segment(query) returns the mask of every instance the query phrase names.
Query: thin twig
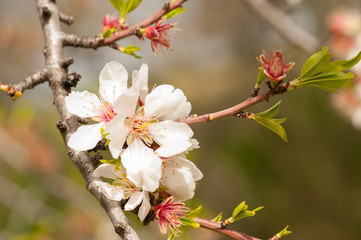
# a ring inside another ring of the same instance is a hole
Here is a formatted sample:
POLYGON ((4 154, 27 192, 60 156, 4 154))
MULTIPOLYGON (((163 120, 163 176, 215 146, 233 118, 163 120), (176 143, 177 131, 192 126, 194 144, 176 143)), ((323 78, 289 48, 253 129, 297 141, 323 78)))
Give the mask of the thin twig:
POLYGON ((220 228, 220 227, 219 223, 210 221, 205 219, 199 218, 198 217, 194 219, 197 223, 199 223, 202 228, 204 228, 223 234, 234 239, 241 240, 261 240, 261 239, 244 234, 228 228, 220 228))

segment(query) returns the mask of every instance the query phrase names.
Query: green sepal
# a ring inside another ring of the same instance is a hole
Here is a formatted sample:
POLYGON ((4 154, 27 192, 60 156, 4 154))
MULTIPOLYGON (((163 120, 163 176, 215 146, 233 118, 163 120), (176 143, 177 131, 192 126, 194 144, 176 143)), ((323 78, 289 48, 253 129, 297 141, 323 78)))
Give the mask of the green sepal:
POLYGON ((263 206, 261 207, 259 207, 253 210, 248 210, 248 204, 247 206, 243 200, 236 208, 235 208, 232 214, 232 216, 230 220, 232 222, 239 220, 243 218, 254 216, 256 212, 257 211, 263 208, 263 206))
POLYGON ((176 235, 177 231, 173 231, 175 232, 171 232, 167 239, 168 240, 172 240, 176 238, 177 237, 177 233, 176 235))
POLYGON ((165 187, 158 187, 153 193, 153 194, 165 191, 169 190, 169 188, 165 187))
POLYGON ((121 159, 119 158, 120 159, 107 160, 103 159, 99 160, 101 163, 106 164, 111 164, 115 165, 116 168, 120 170, 121 168, 121 159))
POLYGON ((130 45, 126 47, 119 47, 118 50, 125 54, 134 56, 134 57, 139 59, 142 58, 134 53, 138 51, 142 49, 138 47, 133 45, 130 45))
POLYGON ((186 218, 179 218, 179 219, 182 223, 183 224, 187 226, 190 226, 194 228, 199 228, 200 226, 200 224, 192 219, 186 218))
POLYGON ((278 113, 280 102, 281 104, 281 99, 280 101, 275 104, 275 105, 268 109, 262 112, 255 114, 256 116, 265 117, 263 118, 268 118, 272 117, 278 113))
POLYGON ((257 78, 256 88, 260 88, 261 85, 266 78, 266 77, 264 73, 264 69, 262 68, 260 68, 257 78))
POLYGON ((222 216, 223 216, 222 212, 221 213, 220 212, 217 216, 210 221, 214 222, 220 222, 222 220, 222 216))
POLYGON ((253 119, 254 120, 262 125, 266 127, 275 133, 279 136, 286 142, 287 142, 287 136, 285 131, 281 124, 286 121, 286 118, 278 119, 266 118, 255 115, 253 119))
POLYGON ((332 54, 328 52, 328 47, 323 46, 321 51, 318 52, 312 55, 304 64, 301 71, 301 76, 297 79, 301 79, 312 76, 324 71, 328 68, 331 58, 332 54))
POLYGON ((185 9, 182 7, 178 7, 169 12, 165 14, 162 18, 164 19, 168 19, 176 16, 181 13, 185 12, 185 9))
POLYGON ((194 219, 200 214, 202 207, 203 206, 200 206, 194 210, 190 212, 186 215, 185 214, 184 218, 191 219, 193 220, 194 219))
POLYGON ((107 28, 102 34, 102 36, 105 40, 105 38, 109 38, 116 30, 115 27, 114 27, 110 29, 108 26, 107 28))
POLYGON ((110 133, 104 134, 105 129, 102 127, 100 130, 102 136, 106 141, 107 142, 103 145, 108 146, 110 142, 110 140, 106 138, 107 134, 108 136, 109 134, 110 133))

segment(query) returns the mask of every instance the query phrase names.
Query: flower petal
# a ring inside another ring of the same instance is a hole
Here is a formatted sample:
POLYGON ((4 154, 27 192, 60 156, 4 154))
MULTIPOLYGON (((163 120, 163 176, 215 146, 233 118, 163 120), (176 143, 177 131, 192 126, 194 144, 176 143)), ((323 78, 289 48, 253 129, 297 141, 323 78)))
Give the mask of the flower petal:
POLYGON ((124 210, 129 211, 133 210, 142 202, 144 193, 139 191, 135 191, 131 196, 128 201, 124 207, 124 210))
POLYGON ((182 90, 178 89, 174 89, 173 85, 160 85, 153 90, 145 99, 145 116, 150 117, 159 117, 160 120, 178 120, 187 116, 188 116, 191 110, 191 104, 187 100, 182 90))
POLYGON ((149 197, 148 192, 142 192, 144 193, 143 195, 143 199, 140 209, 139 207, 138 216, 141 222, 142 221, 143 221, 148 214, 151 207, 149 197))
POLYGON ((102 129, 103 123, 96 123, 98 124, 87 125, 79 127, 76 132, 73 133, 70 137, 68 142, 68 146, 73 149, 75 150, 82 151, 88 150, 94 148, 97 144, 102 138, 102 136, 100 131, 101 127, 102 129))
POLYGON ((113 157, 114 158, 118 158, 123 148, 124 143, 128 133, 128 129, 124 124, 125 116, 121 115, 117 115, 105 126, 104 133, 109 135, 106 135, 106 139, 110 140, 109 147, 109 149, 113 157))
POLYGON ((103 194, 108 198, 112 200, 119 201, 123 199, 124 197, 124 192, 122 188, 120 187, 118 187, 108 183, 100 181, 98 181, 98 182, 103 194))
POLYGON ((136 138, 133 142, 124 152, 121 156, 123 165, 126 169, 128 175, 127 176, 133 183, 147 191, 153 192, 157 189, 159 185, 159 181, 161 177, 162 171, 161 169, 162 161, 159 157, 154 154, 153 150, 147 147, 140 139, 136 138))
POLYGON ((132 88, 135 88, 137 92, 137 94, 138 92, 143 103, 145 102, 145 98, 148 92, 148 68, 147 64, 143 63, 139 70, 139 71, 134 70, 132 74, 132 88))
POLYGON ((65 103, 67 108, 69 112, 80 117, 90 117, 99 116, 99 111, 101 104, 99 99, 97 95, 89 92, 88 91, 76 92, 78 91, 74 91, 69 94, 69 95, 65 97, 65 103))
POLYGON ((114 111, 118 114, 124 116, 130 117, 134 115, 135 109, 137 105, 139 95, 138 94, 136 91, 136 89, 131 88, 127 90, 122 94, 118 97, 114 104, 114 111))
POLYGON ((191 139, 193 135, 193 131, 187 124, 166 120, 159 123, 155 125, 149 126, 148 129, 153 138, 160 146, 156 151, 160 155, 158 156, 167 157, 172 156, 181 153, 185 151, 192 146, 191 139))
POLYGON ((127 88, 127 84, 128 74, 124 66, 116 61, 114 61, 106 64, 102 70, 99 77, 99 92, 104 100, 113 104, 120 95, 125 92, 127 88))
POLYGON ((115 165, 113 164, 101 164, 94 170, 93 175, 95 177, 100 177, 116 179, 117 178, 122 179, 123 176, 122 175, 123 171, 116 169, 115 165))

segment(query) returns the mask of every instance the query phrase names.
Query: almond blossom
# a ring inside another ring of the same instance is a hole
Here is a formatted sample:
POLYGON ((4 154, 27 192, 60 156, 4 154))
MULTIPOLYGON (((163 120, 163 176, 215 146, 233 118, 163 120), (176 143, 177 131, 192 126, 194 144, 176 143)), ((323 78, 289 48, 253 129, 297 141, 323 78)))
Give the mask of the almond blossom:
POLYGON ((117 62, 111 62, 106 64, 99 76, 99 90, 98 94, 91 93, 87 91, 80 92, 76 91, 71 92, 65 99, 66 106, 69 112, 82 118, 90 118, 98 123, 79 127, 77 131, 71 135, 68 143, 69 147, 79 151, 88 150, 94 148, 98 142, 102 139, 101 129, 111 120, 116 116, 116 112, 114 110, 114 103, 117 98, 127 90, 127 82, 128 74, 125 68, 117 62))

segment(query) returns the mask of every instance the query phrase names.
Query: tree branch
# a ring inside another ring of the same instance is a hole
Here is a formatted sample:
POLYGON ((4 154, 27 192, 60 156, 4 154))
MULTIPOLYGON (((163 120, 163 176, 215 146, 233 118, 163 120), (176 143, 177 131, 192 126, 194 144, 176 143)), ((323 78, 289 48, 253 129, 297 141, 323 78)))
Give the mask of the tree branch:
POLYGON ((210 221, 205 219, 199 218, 198 217, 194 219, 197 223, 199 223, 202 228, 204 228, 223 234, 234 239, 241 240, 261 240, 261 239, 244 234, 231 229, 225 228, 221 228, 219 223, 210 221))
POLYGON ((83 176, 86 186, 102 206, 110 218, 118 235, 123 239, 139 240, 139 237, 129 223, 121 209, 119 202, 109 200, 103 195, 98 183, 99 180, 91 175, 97 166, 97 161, 91 157, 84 151, 75 151, 69 148, 66 144, 70 136, 78 127, 78 118, 70 114, 67 110, 64 99, 69 92, 69 87, 65 87, 68 80, 67 67, 72 61, 63 57, 63 38, 64 34, 60 28, 59 12, 54 1, 44 0, 36 0, 40 20, 44 35, 45 41, 44 51, 47 76, 54 98, 54 103, 58 111, 60 120, 58 121, 57 126, 63 138, 69 156, 83 176))
POLYGON ((138 28, 143 28, 151 25, 157 22, 162 17, 167 13, 180 6, 187 0, 177 0, 172 3, 166 3, 163 8, 148 18, 141 22, 133 26, 119 32, 113 33, 110 38, 102 39, 99 35, 93 38, 87 37, 82 37, 72 34, 65 34, 63 40, 64 46, 68 46, 97 49, 99 47, 108 46, 123 38, 136 34, 138 28))
POLYGON ((250 6, 253 10, 267 22, 276 30, 288 40, 295 45, 303 50, 308 53, 312 53, 318 49, 321 44, 317 38, 305 30, 301 28, 288 16, 283 12, 276 8, 270 1, 266 0, 244 0, 244 2, 250 6))

